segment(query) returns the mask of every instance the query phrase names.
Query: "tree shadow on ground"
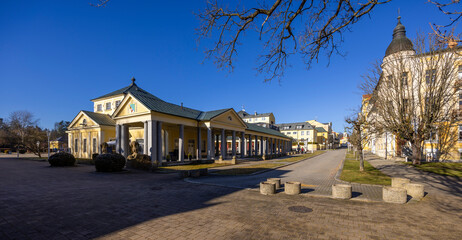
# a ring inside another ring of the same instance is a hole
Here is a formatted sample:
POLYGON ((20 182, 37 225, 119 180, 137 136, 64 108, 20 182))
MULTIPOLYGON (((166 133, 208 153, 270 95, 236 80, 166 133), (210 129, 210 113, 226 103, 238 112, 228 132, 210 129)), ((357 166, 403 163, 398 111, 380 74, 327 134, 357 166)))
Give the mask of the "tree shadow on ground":
MULTIPOLYGON (((0 232, 8 238, 29 238, 33 236, 49 239, 60 238, 74 239, 79 238, 97 238, 144 222, 163 217, 210 207, 220 204, 221 197, 241 190, 237 188, 223 187, 188 183, 179 178, 178 174, 153 173, 131 169, 128 173, 96 173, 93 166, 83 166, 71 168, 56 168, 44 167, 46 163, 27 161, 1 160, 0 166, 5 172, 0 177, 0 232)), ((275 170, 272 175, 277 176, 283 175, 286 171, 275 170)), ((262 180, 256 176, 256 185, 262 180)))

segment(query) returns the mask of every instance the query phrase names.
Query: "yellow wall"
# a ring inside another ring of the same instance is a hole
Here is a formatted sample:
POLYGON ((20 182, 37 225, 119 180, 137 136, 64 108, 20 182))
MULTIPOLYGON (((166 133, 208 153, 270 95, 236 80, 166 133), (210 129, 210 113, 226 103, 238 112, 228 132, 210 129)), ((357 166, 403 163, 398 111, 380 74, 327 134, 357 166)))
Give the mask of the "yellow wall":
POLYGON ((94 100, 94 112, 112 115, 116 108, 116 101, 123 101, 121 100, 125 97, 124 96, 122 93, 121 95, 111 96, 113 97, 94 100), (106 103, 109 103, 107 102, 111 103, 111 108, 110 110, 106 110, 106 103), (98 104, 102 104, 102 111, 97 111, 97 105, 100 105, 98 104))

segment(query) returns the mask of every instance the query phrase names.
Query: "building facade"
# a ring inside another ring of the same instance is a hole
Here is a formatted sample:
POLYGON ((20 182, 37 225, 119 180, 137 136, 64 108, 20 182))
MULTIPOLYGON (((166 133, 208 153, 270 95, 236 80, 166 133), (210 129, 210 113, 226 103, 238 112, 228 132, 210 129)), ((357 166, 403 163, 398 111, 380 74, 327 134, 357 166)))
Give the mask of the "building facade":
POLYGON ((94 104, 94 111, 80 111, 70 124, 68 128, 68 144, 74 156, 80 158, 91 158, 92 154, 102 152, 101 143, 107 143, 109 147, 108 151, 119 153, 126 157, 130 154, 129 143, 135 141, 139 143, 142 152, 150 156, 152 161, 160 164, 166 161, 185 161, 185 159, 212 159, 236 157, 245 157, 257 155, 284 154, 290 149, 291 139, 285 135, 273 129, 259 126, 252 123, 246 123, 232 108, 210 111, 202 111, 166 102, 138 87, 133 77, 131 85, 91 100, 94 104), (227 137, 231 137, 231 144, 227 145, 227 137))
POLYGON ((297 150, 306 150, 315 151, 321 148, 318 143, 317 131, 315 127, 310 124, 306 122, 299 122, 295 123, 284 123, 275 125, 279 128, 281 133, 285 134, 287 136, 292 138, 292 149, 297 150))

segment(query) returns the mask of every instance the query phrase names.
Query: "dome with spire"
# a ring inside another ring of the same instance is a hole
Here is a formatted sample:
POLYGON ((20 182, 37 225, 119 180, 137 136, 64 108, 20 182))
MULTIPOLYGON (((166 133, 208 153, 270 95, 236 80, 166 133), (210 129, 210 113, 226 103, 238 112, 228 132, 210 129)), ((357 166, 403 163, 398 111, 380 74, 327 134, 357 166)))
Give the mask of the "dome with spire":
POLYGON ((398 22, 396 26, 393 31, 393 37, 392 41, 386 50, 385 57, 386 57, 392 54, 403 51, 415 51, 413 47, 411 40, 406 37, 406 31, 404 25, 402 25, 400 20, 401 18, 402 17, 398 17, 398 22))

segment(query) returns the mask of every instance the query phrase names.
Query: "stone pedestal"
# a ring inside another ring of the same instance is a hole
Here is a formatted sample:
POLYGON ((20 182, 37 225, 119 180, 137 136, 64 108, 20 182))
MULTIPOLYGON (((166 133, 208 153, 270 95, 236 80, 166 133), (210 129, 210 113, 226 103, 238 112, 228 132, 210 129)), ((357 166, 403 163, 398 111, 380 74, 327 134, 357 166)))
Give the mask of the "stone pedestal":
POLYGON ((270 182, 260 182, 260 193, 264 195, 270 195, 275 194, 276 189, 275 186, 277 184, 270 182))
POLYGON ((407 183, 406 185, 405 183, 405 188, 407 191, 407 195, 410 195, 413 199, 420 200, 424 197, 424 186, 423 184, 411 183, 407 183))
POLYGON ((399 187, 404 188, 405 186, 405 184, 410 183, 410 179, 404 178, 392 178, 392 185, 390 186, 395 187, 399 187))
POLYGON ((332 196, 333 198, 342 199, 350 199, 352 195, 352 186, 347 184, 334 184, 336 185, 332 185, 332 196))
POLYGON ((405 188, 399 187, 383 187, 383 201, 385 202, 392 203, 396 203, 403 204, 407 202, 407 192, 405 188))
POLYGON ((281 179, 279 178, 269 178, 268 177, 267 182, 275 183, 275 186, 276 190, 280 188, 281 184, 281 179))
POLYGON ((286 194, 291 195, 296 195, 301 193, 301 183, 299 182, 286 182, 284 185, 284 189, 286 194))
POLYGON ((237 163, 236 160, 236 156, 233 156, 231 162, 231 164, 235 165, 237 163))

